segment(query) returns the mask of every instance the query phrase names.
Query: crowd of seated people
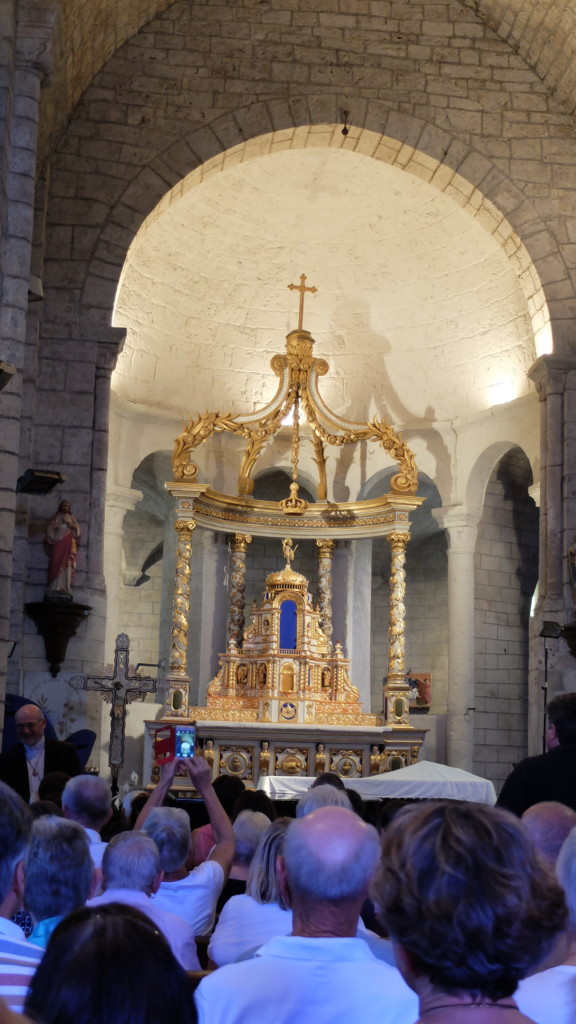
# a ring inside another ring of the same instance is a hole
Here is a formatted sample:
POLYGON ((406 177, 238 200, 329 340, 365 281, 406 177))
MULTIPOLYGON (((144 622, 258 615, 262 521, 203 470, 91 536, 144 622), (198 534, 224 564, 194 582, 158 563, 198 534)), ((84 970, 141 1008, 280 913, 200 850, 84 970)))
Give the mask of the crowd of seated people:
POLYGON ((205 759, 194 757, 163 766, 160 782, 105 844, 99 830, 109 826, 110 796, 102 779, 78 775, 62 789, 62 811, 36 817, 16 793, 0 782, 0 997, 0 1024, 13 1012, 41 1024, 154 1024, 162 1019, 215 1024, 258 1024, 265 1019, 280 1024, 346 1024, 357 1019, 366 1024, 533 1024, 576 1024, 576 813, 552 802, 532 807, 522 822, 503 809, 452 801, 418 801, 386 815, 380 835, 342 785, 324 776, 300 799, 294 818, 278 817, 266 796, 212 779, 205 759), (205 804, 210 824, 192 832, 188 812, 167 803, 176 768, 182 764, 205 804), (28 940, 15 919, 24 907, 32 915, 33 930, 28 940), (373 930, 361 922, 370 895, 375 916, 373 930), (225 903, 221 898, 232 871, 237 888, 225 903))

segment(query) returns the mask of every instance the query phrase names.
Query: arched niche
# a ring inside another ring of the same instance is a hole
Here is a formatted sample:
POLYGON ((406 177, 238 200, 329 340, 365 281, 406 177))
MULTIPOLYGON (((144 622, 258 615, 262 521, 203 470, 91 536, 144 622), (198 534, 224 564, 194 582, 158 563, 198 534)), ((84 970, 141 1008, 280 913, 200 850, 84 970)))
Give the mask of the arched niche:
POLYGON ((492 779, 498 787, 512 768, 527 752, 527 727, 530 607, 538 576, 538 547, 539 511, 529 493, 533 480, 531 467, 526 453, 517 445, 501 453, 486 481, 477 536, 474 569, 475 576, 474 757, 474 771, 492 779))

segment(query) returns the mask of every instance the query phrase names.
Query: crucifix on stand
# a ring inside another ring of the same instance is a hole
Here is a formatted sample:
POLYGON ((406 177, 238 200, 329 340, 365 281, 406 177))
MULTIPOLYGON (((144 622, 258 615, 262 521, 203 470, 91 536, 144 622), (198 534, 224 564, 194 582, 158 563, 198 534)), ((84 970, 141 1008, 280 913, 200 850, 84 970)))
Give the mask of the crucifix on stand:
POLYGON ((83 689, 100 692, 106 702, 112 705, 110 714, 111 722, 108 762, 112 772, 112 795, 118 793, 118 778, 120 769, 124 763, 125 732, 127 705, 143 697, 145 693, 155 692, 157 681, 154 677, 129 676, 129 637, 122 632, 116 639, 113 675, 109 677, 84 677, 83 689))

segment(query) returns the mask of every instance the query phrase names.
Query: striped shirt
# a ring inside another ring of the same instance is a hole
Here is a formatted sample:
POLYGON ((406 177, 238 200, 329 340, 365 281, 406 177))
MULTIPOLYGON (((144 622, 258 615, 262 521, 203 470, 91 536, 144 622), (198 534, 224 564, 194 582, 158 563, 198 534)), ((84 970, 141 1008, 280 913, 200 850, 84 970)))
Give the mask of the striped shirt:
POLYGON ((20 927, 10 920, 0 917, 0 994, 5 1000, 12 1011, 22 1011, 24 1004, 29 984, 44 953, 43 949, 36 946, 26 940, 20 927))

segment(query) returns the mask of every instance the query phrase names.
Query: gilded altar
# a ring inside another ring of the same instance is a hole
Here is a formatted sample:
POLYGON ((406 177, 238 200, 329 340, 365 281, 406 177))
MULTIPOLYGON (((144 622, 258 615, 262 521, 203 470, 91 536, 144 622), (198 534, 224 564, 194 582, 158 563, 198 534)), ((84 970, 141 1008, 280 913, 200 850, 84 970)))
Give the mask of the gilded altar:
POLYGON ((299 327, 286 336, 286 355, 275 354, 270 367, 279 380, 276 394, 263 408, 242 414, 212 412, 193 417, 176 440, 172 462, 174 479, 165 486, 176 501, 175 527, 178 539, 172 617, 171 650, 163 721, 196 721, 201 745, 216 774, 236 774, 253 782, 262 774, 295 774, 305 776, 332 769, 344 777, 358 777, 406 765, 416 760, 425 732, 411 727, 404 653, 405 613, 405 551, 410 538, 410 513, 424 501, 417 494, 417 471, 413 452, 384 418, 362 423, 351 422, 329 409, 321 397, 319 381, 329 370, 327 362, 314 356, 314 339, 302 326, 304 295, 310 291, 302 274, 299 286, 289 286, 300 292, 299 327), (350 664, 339 640, 332 637, 332 557, 340 540, 385 536, 391 548, 390 596, 388 632, 388 667, 381 712, 364 711, 350 673, 350 664), (227 641, 222 650, 218 672, 208 685, 205 706, 190 706, 187 655, 192 539, 197 526, 230 536, 230 580, 227 641), (365 443, 377 443, 399 469, 391 478, 389 493, 366 501, 338 502, 329 499, 326 449, 365 443), (237 495, 221 494, 202 481, 193 454, 216 432, 235 435, 247 442, 239 470, 237 495), (253 472, 263 450, 290 419, 292 478, 286 497, 276 503, 253 498, 253 472), (284 568, 267 575, 261 600, 247 612, 244 602, 246 553, 254 536, 276 538, 285 558, 284 568), (315 605, 307 577, 293 570, 292 563, 298 540, 314 539, 318 556, 315 605), (317 473, 316 501, 308 501, 300 494, 299 463, 302 443, 311 444, 317 473))

